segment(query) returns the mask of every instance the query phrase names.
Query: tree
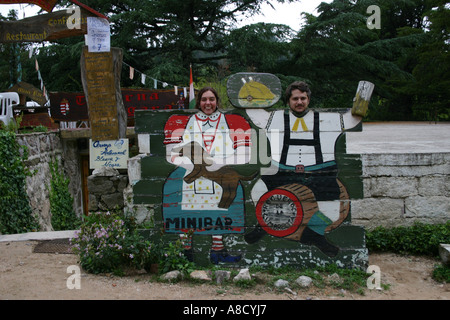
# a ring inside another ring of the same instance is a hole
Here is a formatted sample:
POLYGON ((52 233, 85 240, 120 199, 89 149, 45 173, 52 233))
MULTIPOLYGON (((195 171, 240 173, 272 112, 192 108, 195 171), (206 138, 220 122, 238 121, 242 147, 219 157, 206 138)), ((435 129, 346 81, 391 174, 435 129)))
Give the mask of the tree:
MULTIPOLYGON (((30 45, 26 43, 0 43, 0 75, 2 75, 0 79, 0 89, 6 91, 7 89, 15 84, 27 75, 27 72, 24 67, 24 63, 26 63, 25 52, 29 49, 30 45)), ((18 16, 16 11, 11 10, 6 17, 0 16, 0 20, 5 21, 13 21, 17 20, 18 16)))
MULTIPOLYGON (((75 92, 82 91, 80 63, 80 59, 84 42, 83 36, 57 40, 50 45, 43 45, 37 49, 37 58, 44 83, 46 87, 51 91, 58 91, 75 92)), ((30 60, 26 59, 29 62, 23 66, 32 74, 36 74, 34 59, 30 60)), ((40 86, 37 75, 27 80, 31 83, 35 83, 36 88, 40 86)))
POLYGON ((443 4, 430 11, 429 17, 429 37, 427 42, 418 50, 417 57, 417 63, 412 71, 415 81, 408 93, 414 97, 413 114, 418 118, 425 120, 442 120, 446 121, 450 120, 450 51, 449 53, 450 45, 450 9, 443 4))
POLYGON ((278 73, 280 64, 289 58, 289 44, 293 36, 293 30, 285 25, 259 23, 247 26, 231 31, 228 39, 229 43, 227 49, 228 59, 230 62, 232 72, 241 71, 266 72, 271 73, 278 73))
MULTIPOLYGON (((111 22, 112 45, 124 49, 124 61, 138 69, 142 72, 158 79, 164 79, 173 83, 187 83, 186 76, 189 71, 190 64, 197 65, 206 65, 216 61, 225 56, 226 35, 239 15, 249 15, 259 12, 261 4, 270 0, 219 0, 215 1, 199 0, 129 0, 125 1, 85 0, 85 4, 107 16, 111 22)), ((278 0, 278 2, 289 2, 293 0, 278 0)), ((128 80, 124 79, 126 86, 130 84, 128 80)))
MULTIPOLYGON (((376 88, 369 115, 372 119, 397 120, 409 120, 418 119, 418 114, 413 111, 417 102, 417 66, 421 59, 419 54, 430 40, 431 33, 426 30, 428 17, 433 7, 442 5, 443 0, 407 0, 394 2, 385 0, 373 1, 364 1, 336 0, 331 3, 322 3, 318 8, 319 16, 305 15, 307 23, 293 42, 293 57, 290 69, 285 71, 300 75, 308 80, 313 88, 313 102, 316 106, 327 107, 348 107, 355 93, 356 86, 359 80, 368 80, 375 83, 376 88), (379 5, 381 12, 381 29, 368 30, 366 23, 369 16, 366 11, 369 5, 379 5)), ((431 72, 431 77, 441 74, 436 70, 431 72)), ((425 51, 434 56, 430 51, 425 51)), ((422 54, 423 59, 428 59, 422 54)), ((444 43, 440 40, 440 46, 444 43)))

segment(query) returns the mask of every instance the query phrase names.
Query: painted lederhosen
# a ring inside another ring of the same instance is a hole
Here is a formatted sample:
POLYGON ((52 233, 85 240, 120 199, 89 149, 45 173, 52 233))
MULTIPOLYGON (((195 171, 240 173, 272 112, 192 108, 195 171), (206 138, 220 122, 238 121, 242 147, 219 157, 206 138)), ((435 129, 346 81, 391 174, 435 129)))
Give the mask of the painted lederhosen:
POLYGON ((335 200, 339 198, 339 187, 336 181, 337 173, 337 166, 334 160, 324 162, 321 145, 320 132, 320 120, 318 112, 314 112, 314 118, 313 139, 297 139, 291 138, 291 130, 290 125, 289 112, 284 112, 284 124, 283 147, 281 153, 280 162, 276 164, 279 168, 276 174, 261 177, 269 191, 278 187, 292 183, 298 183, 306 186, 311 189, 314 194, 317 201, 335 200), (315 155, 315 164, 306 166, 300 163, 294 166, 287 164, 287 158, 290 146, 310 146, 314 147, 315 155))
MULTIPOLYGON (((334 156, 327 155, 327 161, 324 161, 324 155, 322 149, 320 125, 320 113, 313 111, 313 122, 312 139, 298 139, 292 137, 289 111, 285 111, 283 115, 284 130, 282 142, 282 148, 278 163, 272 160, 274 165, 278 167, 278 172, 273 175, 260 176, 269 191, 279 187, 294 184, 304 185, 310 189, 313 193, 316 201, 333 201, 339 199, 340 191, 337 181, 337 165, 334 156), (298 147, 299 157, 302 158, 301 147, 311 147, 314 151, 314 159, 307 159, 308 165, 302 164, 300 160, 298 164, 288 163, 289 147, 298 147)), ((319 234, 324 234, 325 230, 333 221, 325 214, 319 210, 311 218, 308 223, 309 228, 319 234)), ((302 118, 296 118, 297 125, 300 119, 307 130, 306 126, 302 118)), ((267 128, 270 132, 270 120, 267 128)))
MULTIPOLYGON (((169 233, 183 233, 192 229, 196 234, 213 235, 244 233, 244 195, 241 183, 237 187, 237 195, 228 209, 217 208, 222 195, 222 189, 220 185, 208 179, 202 177, 189 184, 182 179, 189 173, 182 167, 178 167, 169 175, 164 186, 163 195, 163 215, 165 226, 165 231, 169 233)), ((165 128, 165 139, 164 144, 172 144, 183 145, 193 141, 197 142, 213 157, 224 158, 233 154, 235 149, 239 146, 250 146, 250 141, 248 131, 250 127, 248 123, 243 117, 236 115, 225 115, 215 112, 210 118, 201 113, 191 116, 172 116, 167 122, 165 128), (202 126, 208 123, 212 125, 210 132, 202 132, 202 126)))

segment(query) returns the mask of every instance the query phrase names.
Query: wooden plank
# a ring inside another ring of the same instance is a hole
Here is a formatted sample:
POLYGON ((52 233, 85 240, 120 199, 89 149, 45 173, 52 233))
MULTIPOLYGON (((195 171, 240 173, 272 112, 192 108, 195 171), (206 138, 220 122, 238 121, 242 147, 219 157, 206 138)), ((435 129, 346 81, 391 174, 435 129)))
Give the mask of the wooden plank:
MULTIPOLYGON (((69 129, 61 130, 60 132, 62 140, 63 139, 71 140, 84 139, 89 139, 91 136, 91 128, 77 128, 75 129, 69 129)), ((127 127, 126 137, 130 139, 130 138, 134 138, 135 136, 134 128, 130 127, 128 129, 127 127)))
POLYGON ((86 95, 86 99, 88 106, 90 120, 93 140, 116 140, 119 138, 114 79, 112 52, 90 53, 85 46, 82 56, 82 75, 83 85, 86 95))
POLYGON ((271 74, 259 73, 237 73, 230 77, 227 83, 227 94, 233 106, 240 108, 267 108, 272 106, 277 103, 281 96, 281 84, 279 79, 275 76, 271 74))
POLYGON ((92 17, 96 15, 84 9, 80 9, 80 28, 68 29, 67 22, 72 13, 65 10, 63 10, 51 13, 43 14, 27 18, 17 21, 0 21, 0 42, 6 43, 17 42, 37 42, 50 41, 63 38, 82 35, 87 33, 87 17, 92 17))
POLYGON ((21 96, 25 96, 38 103, 39 105, 44 106, 47 101, 47 100, 42 91, 30 84, 25 82, 19 82, 14 85, 14 86, 7 90, 10 92, 16 92, 21 96))
POLYGON ((126 136, 127 121, 120 88, 120 77, 122 58, 122 50, 117 48, 111 48, 111 52, 105 52, 93 53, 89 52, 87 47, 84 47, 81 60, 82 81, 89 112, 89 116, 92 133, 92 140, 117 140, 126 136))

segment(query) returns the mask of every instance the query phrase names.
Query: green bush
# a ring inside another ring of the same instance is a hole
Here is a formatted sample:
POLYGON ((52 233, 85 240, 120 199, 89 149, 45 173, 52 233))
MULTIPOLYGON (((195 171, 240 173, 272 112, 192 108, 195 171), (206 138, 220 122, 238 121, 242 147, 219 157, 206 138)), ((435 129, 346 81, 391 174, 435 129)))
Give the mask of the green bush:
POLYGON ((25 165, 28 155, 26 148, 19 145, 16 140, 16 135, 14 131, 0 130, 0 233, 7 234, 21 233, 35 231, 39 231, 39 224, 35 217, 32 215, 32 211, 26 191, 26 177, 31 175, 25 165))
POLYGON ((178 270, 183 273, 188 273, 193 270, 194 264, 188 260, 184 253, 184 244, 180 239, 174 242, 170 242, 163 246, 159 260, 159 270, 162 274, 174 270, 178 270))
POLYGON ((73 230, 78 229, 81 221, 77 217, 73 208, 73 198, 68 189, 69 181, 59 169, 58 160, 49 162, 50 171, 52 178, 51 177, 49 192, 49 196, 52 226, 55 231, 62 230, 73 230))
POLYGON ((439 256, 439 243, 450 243, 450 221, 445 224, 430 224, 416 223, 410 227, 397 227, 388 229, 383 227, 378 227, 373 230, 366 233, 367 248, 371 251, 391 252, 403 254, 439 256))
POLYGON ((450 267, 446 265, 436 265, 433 271, 432 276, 436 281, 441 282, 450 283, 450 267))
POLYGON ((97 212, 87 216, 79 231, 71 241, 75 253, 79 255, 81 266, 88 272, 96 274, 101 273, 113 273, 121 276, 127 267, 147 270, 155 258, 151 243, 140 235, 134 224, 131 220, 121 217, 117 214, 108 212, 97 212))

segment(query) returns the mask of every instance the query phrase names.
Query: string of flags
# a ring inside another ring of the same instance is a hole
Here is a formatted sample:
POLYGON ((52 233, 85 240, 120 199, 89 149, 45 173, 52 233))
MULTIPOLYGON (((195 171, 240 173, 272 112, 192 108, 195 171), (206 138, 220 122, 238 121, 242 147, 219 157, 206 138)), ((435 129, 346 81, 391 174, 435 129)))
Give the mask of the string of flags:
POLYGON ((173 87, 175 96, 179 94, 179 90, 183 90, 184 97, 187 97, 189 88, 189 86, 182 86, 170 84, 166 82, 162 81, 146 75, 146 74, 138 70, 125 62, 122 63, 125 65, 129 68, 129 77, 131 80, 135 79, 135 75, 139 80, 139 74, 140 76, 140 81, 142 85, 146 85, 148 81, 153 82, 153 87, 155 90, 161 87, 164 89, 168 87, 173 87))
MULTIPOLYGON (((146 85, 148 79, 153 80, 153 87, 155 90, 158 89, 158 83, 164 88, 169 87, 169 86, 174 88, 174 94, 178 96, 180 90, 182 90, 184 97, 188 97, 188 89, 189 91, 189 96, 190 108, 193 108, 193 104, 195 104, 195 94, 193 88, 192 65, 190 68, 190 82, 189 86, 182 86, 170 84, 166 82, 148 76, 142 72, 136 69, 125 62, 122 63, 129 67, 129 76, 132 81, 136 73, 140 75, 140 80, 142 85, 146 85)), ((41 82, 40 87, 43 94, 48 102, 49 100, 48 93, 45 86, 44 82, 42 78, 37 58, 35 58, 35 68, 38 74, 38 80, 41 82)), ((33 48, 29 52, 29 57, 31 60, 33 53, 33 48)))
MULTIPOLYGON (((35 58, 35 68, 37 72, 38 76, 38 80, 40 81, 40 88, 47 101, 49 101, 49 97, 43 80, 41 74, 37 58, 35 58)), ((29 58, 31 59, 33 51, 32 48, 29 52, 29 58)))

